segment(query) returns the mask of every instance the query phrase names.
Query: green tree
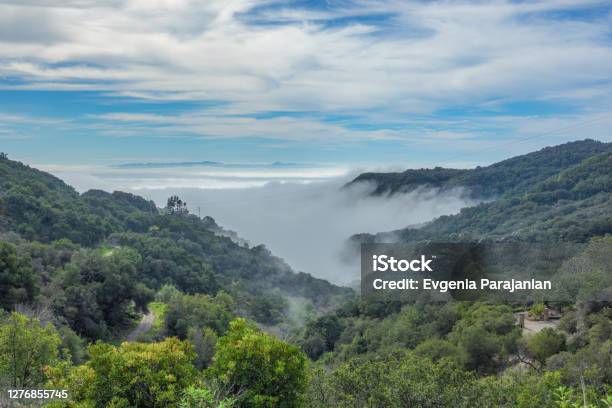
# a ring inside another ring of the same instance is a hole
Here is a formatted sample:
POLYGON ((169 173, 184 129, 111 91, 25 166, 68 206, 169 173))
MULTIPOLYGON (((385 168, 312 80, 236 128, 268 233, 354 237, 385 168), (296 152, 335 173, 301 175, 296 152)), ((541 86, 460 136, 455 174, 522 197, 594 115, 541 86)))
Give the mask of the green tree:
POLYGON ((530 336, 526 340, 526 350, 529 355, 542 366, 545 364, 547 358, 560 352, 565 349, 565 336, 561 333, 551 328, 544 328, 543 330, 530 336))
POLYGON ((176 407, 185 389, 194 383, 197 371, 192 363, 195 356, 190 345, 175 338, 169 338, 161 342, 148 344, 142 343, 123 343, 118 347, 103 343, 98 343, 89 347, 90 360, 84 365, 72 368, 61 365, 48 370, 49 382, 47 386, 51 388, 68 389, 72 400, 64 405, 81 404, 77 406, 108 407, 138 407, 147 408, 176 407))
POLYGON ((8 310, 14 307, 14 304, 31 301, 38 294, 39 288, 37 282, 37 278, 32 267, 30 258, 26 255, 18 254, 15 245, 5 242, 0 242, 0 307, 8 310))
POLYGON ((553 372, 538 373, 534 371, 509 370, 500 376, 489 376, 478 380, 478 387, 470 398, 470 406, 496 407, 503 408, 558 408, 554 396, 554 390, 561 385, 561 379, 559 373, 553 372))
POLYGON ((515 351, 517 343, 520 337, 520 333, 515 324, 515 319, 512 314, 512 310, 508 306, 498 305, 492 305, 481 303, 474 303, 464 312, 462 317, 453 328, 449 338, 453 342, 460 348, 460 352, 464 357, 464 369, 473 370, 483 373, 494 372, 503 366, 509 354, 515 351))
POLYGON ((312 374, 307 397, 307 406, 321 408, 326 407, 367 408, 390 407, 418 407, 422 408, 445 407, 473 407, 467 399, 474 394, 476 385, 473 374, 465 372, 449 361, 434 363, 429 359, 417 356, 410 352, 397 351, 384 356, 370 356, 366 358, 353 358, 327 375, 323 370, 315 370, 312 374))
POLYGON ((168 303, 175 297, 181 296, 182 294, 175 286, 168 284, 164 284, 155 295, 155 299, 157 302, 168 303))
POLYGON ((67 326, 62 326, 58 328, 58 333, 62 341, 61 346, 62 353, 68 358, 75 364, 80 364, 84 361, 85 357, 85 348, 84 341, 71 329, 67 326))
POLYGON ((272 325, 278 323, 284 318, 285 312, 288 306, 287 300, 283 296, 278 293, 270 292, 261 293, 254 296, 250 299, 249 306, 252 315, 255 320, 262 323, 272 325))
POLYGON ((341 335, 343 328, 342 324, 339 318, 336 316, 330 315, 332 316, 323 316, 318 319, 308 323, 305 330, 304 339, 302 346, 306 353, 313 358, 317 358, 323 353, 327 351, 333 350, 335 343, 341 335))
POLYGON ((293 407, 297 405, 306 386, 306 358, 299 348, 260 331, 243 318, 232 320, 228 333, 219 340, 213 362, 207 372, 207 376, 218 380, 222 386, 230 387, 237 394, 244 393, 240 401, 242 407, 293 407))
POLYGON ((540 302, 529 309, 529 315, 533 318, 538 319, 536 320, 541 320, 544 314, 546 306, 540 302))
POLYGON ((230 321, 234 315, 232 310, 234 305, 233 300, 230 295, 220 291, 215 297, 203 294, 174 296, 170 298, 166 312, 165 318, 166 330, 169 335, 175 335, 182 339, 186 339, 190 328, 203 328, 208 327, 214 330, 218 334, 222 334, 226 331, 230 321))
POLYGON ((56 277, 56 281, 64 290, 54 301, 54 308, 56 312, 65 318, 73 330, 79 334, 92 339, 103 339, 107 337, 118 329, 127 327, 135 315, 132 306, 133 302, 137 308, 143 309, 153 296, 153 292, 137 281, 137 275, 142 263, 141 256, 134 249, 121 247, 105 252, 98 250, 92 250, 82 251, 74 255, 71 261, 56 277))
POLYGON ((13 312, 3 321, 0 327, 0 379, 14 388, 25 388, 40 385, 44 379, 43 367, 58 362, 58 349, 61 343, 61 339, 53 326, 49 324, 42 326, 39 320, 35 318, 29 318, 21 314, 13 312))

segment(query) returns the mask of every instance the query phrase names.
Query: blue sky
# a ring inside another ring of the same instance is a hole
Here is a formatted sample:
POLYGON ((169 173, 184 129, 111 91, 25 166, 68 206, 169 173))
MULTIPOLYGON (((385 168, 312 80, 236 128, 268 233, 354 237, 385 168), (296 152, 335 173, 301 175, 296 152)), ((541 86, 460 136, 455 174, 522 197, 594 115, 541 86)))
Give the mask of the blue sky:
POLYGON ((272 1, 232 0, 0 0, 0 150, 28 163, 61 166, 87 165, 104 166, 125 162, 210 160, 232 162, 262 162, 285 161, 359 167, 455 165, 464 166, 484 164, 545 146, 588 137, 606 141, 612 141, 612 3, 608 1, 570 0, 541 1, 272 1))

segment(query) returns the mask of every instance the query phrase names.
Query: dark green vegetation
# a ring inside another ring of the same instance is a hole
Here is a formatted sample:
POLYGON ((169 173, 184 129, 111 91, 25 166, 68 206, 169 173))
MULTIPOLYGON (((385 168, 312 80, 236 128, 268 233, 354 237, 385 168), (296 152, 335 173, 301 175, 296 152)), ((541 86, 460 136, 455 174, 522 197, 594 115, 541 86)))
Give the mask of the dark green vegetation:
POLYGON ((361 241, 409 241, 432 240, 437 241, 482 240, 558 241, 585 242, 594 236, 612 233, 612 144, 586 140, 548 148, 491 165, 470 170, 452 170, 439 168, 431 170, 409 170, 403 173, 362 174, 352 182, 369 181, 376 183, 375 194, 395 193, 414 190, 419 187, 427 188, 433 187, 445 190, 452 188, 463 188, 468 196, 492 201, 462 209, 459 214, 441 217, 420 228, 409 228, 373 236, 364 234, 354 237, 361 241))
POLYGON ((437 167, 433 169, 410 169, 400 173, 362 173, 350 183, 367 182, 373 182, 376 187, 373 194, 392 194, 400 192, 407 192, 426 186, 448 189, 456 187, 467 187, 472 197, 481 198, 491 198, 506 194, 513 194, 525 192, 534 185, 556 175, 560 172, 579 164, 586 159, 602 153, 610 153, 612 149, 612 144, 589 140, 585 140, 546 148, 529 154, 515 157, 484 167, 477 167, 473 169, 452 169, 437 167))
MULTIPOLYGON (((612 304, 608 301, 596 301, 590 296, 589 281, 573 280, 573 287, 584 287, 579 301, 554 304, 566 313, 556 328, 546 328, 536 333, 522 335, 511 306, 481 302, 431 303, 425 296, 413 302, 356 301, 338 310, 333 314, 321 317, 308 324, 296 340, 316 363, 307 398, 312 407, 342 406, 375 407, 381 406, 466 407, 482 406, 501 407, 546 407, 583 406, 584 397, 591 406, 608 407, 602 400, 611 393, 612 369, 612 304)), ((595 284, 600 287, 612 288, 612 266, 609 261, 612 251, 612 238, 605 238, 607 249, 607 262, 599 264, 589 273, 601 273, 606 279, 595 284)), ((582 260, 584 253, 565 262, 562 269, 582 275, 590 272, 573 269, 582 260)), ((584 252, 588 253, 602 243, 595 240, 584 252)))
POLYGON ((416 170, 394 175, 362 175, 358 179, 378 182, 378 195, 434 186, 443 190, 462 186, 471 197, 488 199, 487 203, 465 209, 458 215, 439 218, 421 228, 360 238, 374 240, 473 240, 568 241, 585 243, 575 251, 558 250, 554 257, 539 261, 555 271, 559 282, 556 308, 564 313, 559 325, 525 336, 517 326, 515 312, 529 307, 533 316, 541 316, 545 308, 529 297, 524 305, 498 301, 435 303, 426 296, 403 302, 355 298, 351 291, 293 270, 262 246, 252 247, 230 237, 210 218, 192 217, 178 197, 171 198, 168 209, 160 210, 153 203, 128 193, 95 191, 79 194, 55 177, 0 157, 0 320, 0 387, 69 389, 70 399, 47 404, 59 407, 463 407, 610 407, 612 403, 612 306, 609 295, 612 284, 612 162, 609 145, 587 140, 547 149, 476 170, 416 170), (154 311, 149 328, 134 343, 121 342, 145 312, 154 311))

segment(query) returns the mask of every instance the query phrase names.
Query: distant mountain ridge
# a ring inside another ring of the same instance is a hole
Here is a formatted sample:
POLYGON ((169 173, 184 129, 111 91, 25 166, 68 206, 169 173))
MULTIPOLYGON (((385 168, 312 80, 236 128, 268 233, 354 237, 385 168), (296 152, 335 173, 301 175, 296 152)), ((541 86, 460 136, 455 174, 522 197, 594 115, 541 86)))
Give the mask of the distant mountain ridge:
POLYGON ((458 187, 466 188, 468 196, 487 199, 491 201, 462 209, 458 214, 440 217, 419 228, 408 228, 375 234, 359 234, 352 237, 353 242, 404 242, 426 240, 443 241, 488 240, 555 241, 586 242, 593 236, 612 234, 612 143, 604 143, 591 140, 585 140, 546 148, 536 152, 516 157, 485 167, 470 170, 434 169, 408 170, 402 173, 364 173, 349 184, 365 181, 377 183, 373 194, 394 194, 405 191, 412 191, 420 187, 433 187, 442 190, 458 187))
POLYGON ((412 191, 420 187, 432 187, 444 190, 459 187, 466 188, 468 195, 472 198, 492 198, 507 194, 517 194, 525 191, 535 184, 544 180, 594 155, 612 151, 612 143, 605 143, 588 139, 545 148, 538 151, 510 158, 491 165, 472 169, 453 169, 438 167, 431 169, 409 169, 403 172, 383 173, 363 173, 347 184, 347 186, 362 182, 370 182, 375 184, 374 195, 393 194, 412 191))

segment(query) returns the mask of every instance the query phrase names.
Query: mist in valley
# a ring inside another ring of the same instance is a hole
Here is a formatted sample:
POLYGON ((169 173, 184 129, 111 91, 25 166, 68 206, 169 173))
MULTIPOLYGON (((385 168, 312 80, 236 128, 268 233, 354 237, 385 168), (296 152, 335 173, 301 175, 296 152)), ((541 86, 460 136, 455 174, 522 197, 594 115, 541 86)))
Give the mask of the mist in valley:
POLYGON ((457 189, 443 192, 433 189, 421 189, 408 193, 390 196, 369 196, 375 186, 364 183, 342 188, 345 184, 356 176, 358 172, 340 168, 308 167, 286 168, 266 167, 258 168, 234 166, 230 168, 210 168, 206 167, 161 169, 71 168, 46 168, 82 192, 92 188, 127 191, 154 200, 159 207, 164 207, 169 196, 178 195, 188 203, 189 210, 193 213, 213 217, 221 227, 234 231, 252 245, 264 244, 273 254, 282 258, 296 271, 303 271, 339 284, 349 285, 359 278, 359 253, 347 246, 347 239, 354 234, 390 231, 425 222, 442 215, 457 213, 461 208, 474 204, 457 189))
POLYGON ((307 272, 339 284, 349 284, 359 278, 359 254, 347 245, 347 239, 353 234, 367 232, 372 233, 397 229, 410 225, 423 223, 441 215, 455 213, 471 203, 463 197, 460 190, 441 192, 434 190, 421 190, 389 197, 372 197, 367 194, 374 189, 372 185, 362 184, 343 189, 342 186, 347 180, 342 177, 323 182, 309 183, 269 183, 262 187, 231 189, 168 188, 139 190, 138 193, 154 200, 161 207, 170 194, 177 194, 185 200, 192 212, 197 214, 199 209, 201 216, 211 216, 224 228, 233 230, 253 245, 263 243, 276 255, 288 262, 295 270, 307 272))

